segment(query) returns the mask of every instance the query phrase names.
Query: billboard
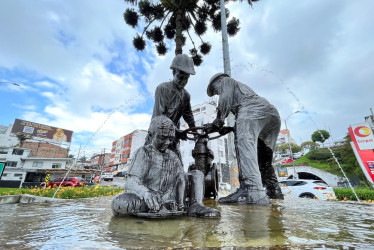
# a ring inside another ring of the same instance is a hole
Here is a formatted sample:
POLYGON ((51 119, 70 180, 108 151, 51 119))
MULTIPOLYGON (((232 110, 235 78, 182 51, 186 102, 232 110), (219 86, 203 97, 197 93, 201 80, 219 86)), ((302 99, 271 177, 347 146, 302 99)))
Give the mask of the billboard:
POLYGON ((15 119, 11 133, 17 134, 18 133, 28 134, 34 137, 44 138, 45 139, 49 139, 55 142, 66 142, 70 143, 72 138, 73 131, 68 130, 54 127, 37 123, 32 122, 18 119, 15 119))
POLYGON ((372 140, 372 131, 370 127, 366 124, 355 124, 357 125, 352 125, 348 129, 350 136, 352 140, 351 145, 357 159, 366 177, 370 182, 374 184, 374 150, 373 152, 374 146, 372 140), (361 143, 361 148, 360 146, 361 143))

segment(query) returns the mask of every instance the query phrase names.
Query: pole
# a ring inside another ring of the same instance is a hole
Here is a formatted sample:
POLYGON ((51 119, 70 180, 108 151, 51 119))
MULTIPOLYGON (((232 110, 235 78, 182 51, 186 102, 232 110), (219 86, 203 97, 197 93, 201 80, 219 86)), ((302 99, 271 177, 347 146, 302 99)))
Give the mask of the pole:
POLYGON ((287 123, 287 121, 293 114, 298 113, 301 111, 296 111, 292 113, 285 119, 284 120, 285 126, 286 128, 288 141, 290 152, 290 156, 292 160, 292 163, 294 172, 293 179, 296 179, 296 167, 295 167, 293 155, 292 150, 290 139, 290 134, 288 130, 287 123))
POLYGON ((231 70, 229 52, 228 37, 227 33, 226 14, 224 3, 224 0, 220 0, 221 18, 221 23, 222 37, 223 55, 224 73, 225 73, 231 76, 231 70))
POLYGON ((287 126, 287 122, 288 121, 284 120, 287 133, 289 148, 290 152, 290 156, 292 160, 293 170, 294 170, 293 179, 297 179, 296 176, 296 168, 294 164, 293 154, 292 152, 292 148, 291 146, 289 132, 287 126))

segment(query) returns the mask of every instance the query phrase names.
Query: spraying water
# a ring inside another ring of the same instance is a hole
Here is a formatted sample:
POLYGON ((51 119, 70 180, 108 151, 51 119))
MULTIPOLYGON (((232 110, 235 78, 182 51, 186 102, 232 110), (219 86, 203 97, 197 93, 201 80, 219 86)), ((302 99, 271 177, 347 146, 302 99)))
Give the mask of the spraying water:
POLYGON ((116 112, 127 104, 135 102, 137 100, 142 99, 142 96, 139 95, 132 98, 124 100, 121 104, 108 114, 106 118, 93 134, 91 136, 83 147, 83 150, 81 146, 79 148, 78 154, 74 161, 74 164, 72 161, 71 164, 68 168, 68 170, 67 172, 60 183, 60 184, 56 190, 52 198, 56 198, 55 197, 59 190, 63 182, 69 174, 74 165, 75 167, 76 165, 80 155, 80 152, 85 150, 87 146, 104 126, 114 113, 116 112))

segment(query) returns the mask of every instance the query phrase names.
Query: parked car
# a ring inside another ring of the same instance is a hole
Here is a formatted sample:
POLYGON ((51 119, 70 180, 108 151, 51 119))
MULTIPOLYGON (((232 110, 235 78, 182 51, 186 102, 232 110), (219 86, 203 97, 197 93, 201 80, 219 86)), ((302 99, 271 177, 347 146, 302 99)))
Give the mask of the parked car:
POLYGON ((94 183, 99 183, 100 179, 100 176, 95 176, 93 180, 94 183))
POLYGON ((331 187, 322 180, 317 180, 295 179, 287 180, 279 182, 280 187, 282 192, 285 197, 302 198, 310 198, 323 200, 336 199, 336 197, 332 187, 331 187))
POLYGON ((299 153, 294 153, 293 155, 293 159, 299 159, 303 156, 302 152, 297 152, 299 153))
POLYGON ((113 181, 113 175, 111 173, 105 172, 103 173, 102 174, 101 179, 103 179, 105 181, 113 181))
POLYGON ((227 183, 222 182, 220 183, 219 184, 219 189, 222 190, 226 190, 230 191, 231 189, 231 185, 227 183))
POLYGON ((283 159, 282 164, 288 163, 294 161, 290 158, 284 160, 283 159))
POLYGON ((86 181, 83 178, 79 177, 66 177, 65 180, 62 182, 64 177, 60 177, 60 178, 52 180, 47 183, 46 187, 58 187, 62 181, 61 186, 65 187, 69 186, 76 187, 81 187, 86 185, 86 181))

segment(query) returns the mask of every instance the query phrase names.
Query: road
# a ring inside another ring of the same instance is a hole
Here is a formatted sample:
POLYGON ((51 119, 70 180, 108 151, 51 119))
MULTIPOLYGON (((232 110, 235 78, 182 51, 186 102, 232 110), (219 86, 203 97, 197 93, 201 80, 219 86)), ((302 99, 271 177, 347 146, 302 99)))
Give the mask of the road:
POLYGON ((124 188, 124 187, 126 180, 125 181, 124 177, 115 177, 114 176, 113 181, 107 181, 101 180, 100 182, 100 186, 107 186, 109 185, 113 187, 117 187, 124 188))

